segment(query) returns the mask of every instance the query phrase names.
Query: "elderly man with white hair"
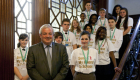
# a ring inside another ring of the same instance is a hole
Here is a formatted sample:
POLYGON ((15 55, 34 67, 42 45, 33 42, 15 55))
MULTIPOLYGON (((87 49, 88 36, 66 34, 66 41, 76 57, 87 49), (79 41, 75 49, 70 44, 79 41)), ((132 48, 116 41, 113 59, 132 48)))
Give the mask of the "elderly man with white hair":
POLYGON ((66 47, 60 44, 58 44, 53 42, 52 43, 54 34, 52 26, 48 24, 46 24, 42 26, 39 31, 39 35, 41 39, 41 42, 30 47, 29 50, 27 58, 27 70, 29 75, 31 79, 36 80, 64 80, 67 74, 69 67, 68 55, 67 54, 66 47))

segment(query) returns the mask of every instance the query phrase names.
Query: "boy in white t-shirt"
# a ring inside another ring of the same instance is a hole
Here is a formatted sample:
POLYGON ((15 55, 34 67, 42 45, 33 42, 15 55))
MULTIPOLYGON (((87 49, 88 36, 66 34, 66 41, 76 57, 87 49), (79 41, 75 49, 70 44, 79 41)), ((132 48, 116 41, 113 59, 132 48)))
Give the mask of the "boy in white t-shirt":
POLYGON ((116 28, 116 19, 114 17, 110 17, 108 20, 110 29, 107 31, 107 38, 110 39, 113 44, 115 48, 115 52, 114 55, 116 59, 117 65, 119 64, 119 60, 118 62, 119 58, 119 50, 122 44, 123 38, 123 31, 116 28))
POLYGON ((99 10, 99 18, 97 22, 97 25, 107 27, 105 28, 109 29, 108 20, 109 19, 105 18, 106 13, 106 9, 102 8, 99 10))
MULTIPOLYGON (((66 46, 66 48, 70 50, 70 52, 71 54, 74 49, 77 49, 77 45, 76 38, 74 34, 74 32, 73 34, 70 30, 69 32, 70 22, 70 20, 66 18, 64 19, 63 19, 61 27, 62 25, 63 29, 61 32, 63 35, 63 40, 62 44, 66 46)), ((69 66, 69 70, 65 80, 73 79, 70 68, 69 66)), ((70 56, 69 55, 69 57, 70 57, 70 56)))
POLYGON ((89 21, 90 16, 93 14, 97 14, 96 11, 91 9, 92 5, 91 6, 91 2, 87 2, 85 6, 86 10, 81 13, 85 13, 86 17, 85 21, 89 21))

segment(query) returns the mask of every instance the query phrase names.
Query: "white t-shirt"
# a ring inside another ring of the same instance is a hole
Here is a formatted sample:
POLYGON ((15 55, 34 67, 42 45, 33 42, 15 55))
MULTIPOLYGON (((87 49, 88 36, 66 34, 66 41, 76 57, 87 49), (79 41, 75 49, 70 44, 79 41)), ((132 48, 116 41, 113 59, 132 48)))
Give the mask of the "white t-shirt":
POLYGON ((87 10, 86 10, 81 13, 85 13, 86 17, 85 21, 89 21, 90 16, 93 14, 97 14, 97 12, 96 11, 91 9, 91 10, 87 12, 87 10))
MULTIPOLYGON (((26 76, 28 74, 27 71, 26 65, 28 52, 28 51, 27 47, 24 52, 22 49, 24 48, 21 47, 19 48, 14 49, 14 67, 17 67, 19 71, 22 76, 26 76), (22 51, 23 59, 25 55, 26 52, 26 54, 25 61, 23 62, 21 54, 22 51), (21 52, 20 51, 21 48, 21 52)), ((20 80, 15 74, 14 79, 15 80, 20 80)))
MULTIPOLYGON (((74 34, 75 34, 69 31, 67 33, 66 35, 64 31, 62 31, 62 34, 63 34, 63 42, 61 43, 66 46, 67 49, 68 48, 70 51, 71 54, 73 50, 73 45, 78 44, 76 43, 76 38, 74 34), (67 38, 65 39, 65 38, 67 38), (66 40, 67 39, 67 40, 66 40)), ((68 56, 70 60, 70 56, 68 56)))
MULTIPOLYGON (((128 17, 128 28, 129 26, 133 27, 133 19, 130 17, 128 17)), ((121 21, 120 26, 121 24, 120 29, 124 31, 123 23, 124 23, 125 18, 122 18, 121 21)), ((131 30, 130 28, 130 31, 126 34, 130 34, 131 30)))
POLYGON ((80 39, 80 33, 78 33, 75 29, 73 32, 76 38, 76 43, 78 43, 80 39))
POLYGON ((66 48, 69 60, 69 64, 70 63, 71 57, 71 52, 67 46, 66 48))
MULTIPOLYGON (((72 52, 70 65, 75 65, 75 70, 76 72, 80 72, 83 73, 88 74, 92 72, 95 72, 96 71, 95 67, 97 63, 98 64, 99 63, 98 58, 98 51, 96 49, 90 48, 89 49, 89 53, 87 67, 86 66, 84 56, 81 48, 78 48, 76 49, 72 52)), ((84 51, 85 56, 87 59, 87 54, 88 50, 86 51, 84 51)))
POLYGON ((111 40, 111 42, 112 42, 115 48, 115 50, 116 52, 114 53, 115 58, 117 58, 118 59, 119 58, 119 50, 122 44, 122 41, 123 41, 123 31, 116 28, 114 33, 114 29, 113 30, 110 29, 110 30, 107 31, 107 38, 111 40), (110 30, 111 30, 111 37, 110 37, 110 30), (112 37, 112 40, 111 40, 111 37, 112 37), (113 35, 113 33, 115 34, 113 35), (113 36, 112 36, 113 35, 113 36))
POLYGON ((108 19, 106 18, 103 20, 100 19, 100 17, 97 21, 97 25, 99 26, 103 26, 107 28, 105 29, 109 29, 108 19))
POLYGON ((98 25, 92 26, 93 28, 92 32, 94 32, 91 34, 96 35, 96 32, 100 26, 98 25))
MULTIPOLYGON (((93 48, 95 48, 95 35, 91 34, 90 35, 90 41, 88 45, 88 47, 93 48)), ((80 39, 78 44, 81 45, 81 41, 80 39)))
POLYGON ((102 40, 99 40, 99 45, 101 45, 100 49, 100 53, 99 54, 98 43, 97 44, 95 47, 98 51, 99 55, 98 53, 99 63, 98 65, 106 65, 110 64, 109 52, 111 51, 115 51, 115 49, 113 43, 108 39, 104 39, 104 41, 102 40), (101 42, 103 41, 103 43, 101 42), (102 46, 101 44, 102 43, 102 46))
POLYGON ((89 23, 86 21, 83 22, 79 22, 81 29, 82 30, 83 30, 85 25, 89 23))

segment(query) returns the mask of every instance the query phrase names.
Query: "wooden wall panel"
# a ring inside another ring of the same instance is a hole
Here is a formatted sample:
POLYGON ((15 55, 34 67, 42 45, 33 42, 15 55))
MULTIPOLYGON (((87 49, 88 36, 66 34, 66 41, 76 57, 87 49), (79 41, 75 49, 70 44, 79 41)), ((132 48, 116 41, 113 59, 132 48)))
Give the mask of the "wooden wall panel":
POLYGON ((14 57, 13 53, 14 55, 13 49, 14 51, 14 37, 15 39, 14 34, 14 0, 0 0, 0 80, 13 80, 14 78, 14 57))
POLYGON ((33 14, 32 18, 33 16, 32 25, 33 23, 32 32, 32 45, 37 43, 41 41, 41 40, 39 36, 39 30, 42 25, 45 24, 49 23, 49 16, 50 18, 49 13, 48 4, 48 0, 33 0, 33 14))
POLYGON ((97 4, 97 12, 99 15, 99 11, 101 8, 105 8, 106 10, 106 17, 108 17, 108 0, 96 0, 97 4))

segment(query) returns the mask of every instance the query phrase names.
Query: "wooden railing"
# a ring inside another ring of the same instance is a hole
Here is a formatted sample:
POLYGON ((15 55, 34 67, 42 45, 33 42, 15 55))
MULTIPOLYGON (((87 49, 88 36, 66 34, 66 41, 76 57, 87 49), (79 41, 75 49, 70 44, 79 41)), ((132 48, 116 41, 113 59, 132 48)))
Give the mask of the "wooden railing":
MULTIPOLYGON (((137 24, 137 26, 135 28, 130 40, 130 41, 126 49, 120 62, 118 67, 122 70, 126 61, 127 58, 129 54, 131 48, 135 39, 140 27, 140 17, 137 24)), ((121 73, 117 72, 116 72, 113 78, 113 80, 118 80, 120 76, 121 73)))

